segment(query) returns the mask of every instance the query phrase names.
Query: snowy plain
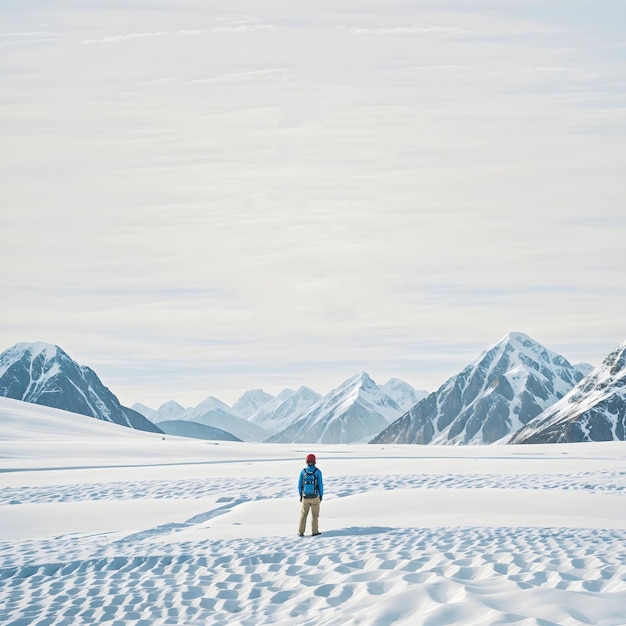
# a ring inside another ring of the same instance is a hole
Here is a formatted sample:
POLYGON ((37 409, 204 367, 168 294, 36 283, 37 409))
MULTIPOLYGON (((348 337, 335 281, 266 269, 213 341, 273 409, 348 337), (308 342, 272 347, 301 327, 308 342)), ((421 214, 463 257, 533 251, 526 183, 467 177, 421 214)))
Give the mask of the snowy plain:
POLYGON ((55 624, 180 625, 239 624, 360 625, 569 625, 623 626, 626 622, 626 442, 521 446, 443 446, 262 444, 198 441, 135 431, 73 414, 0 398, 0 623, 7 625, 55 624), (296 536, 299 508, 296 483, 306 453, 315 452, 326 483, 318 538, 296 536))

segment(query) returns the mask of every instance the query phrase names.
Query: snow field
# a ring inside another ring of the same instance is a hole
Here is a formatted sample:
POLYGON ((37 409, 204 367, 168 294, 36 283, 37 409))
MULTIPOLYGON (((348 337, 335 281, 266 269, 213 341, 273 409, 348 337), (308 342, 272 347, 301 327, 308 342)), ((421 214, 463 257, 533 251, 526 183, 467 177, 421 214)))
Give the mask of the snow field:
POLYGON ((1 601, 4 624, 94 624, 104 622, 123 624, 346 624, 540 624, 544 626, 585 623, 622 624, 626 591, 626 533, 622 530, 497 528, 395 529, 356 527, 315 538, 261 538, 180 543, 169 547, 162 544, 122 545, 91 538, 91 555, 70 539, 17 543, 9 560, 28 564, 1 568, 1 601))
MULTIPOLYGON (((406 624, 535 624, 545 626, 576 624, 623 624, 626 601, 626 470, 606 469, 569 474, 465 474, 328 476, 330 490, 322 505, 322 537, 295 537, 298 507, 293 480, 274 478, 260 492, 258 480, 243 476, 74 483, 66 481, 75 473, 98 475, 104 470, 57 471, 53 484, 6 487, 0 497, 0 617, 3 624, 125 624, 360 624, 367 625, 406 624), (515 514, 529 527, 510 523, 515 514), (565 526, 541 525, 559 519, 565 526), (478 526, 464 525, 464 520, 477 520, 478 526)), ((242 473, 250 470, 225 462, 224 473, 242 473)), ((176 468, 155 467, 154 472, 176 473, 176 468)))
POLYGON ((626 444, 621 442, 524 446, 315 446, 314 450, 295 445, 198 442, 138 433, 108 423, 14 402, 0 408, 0 625, 5 626, 73 626, 105 624, 120 626, 199 625, 407 625, 624 626, 626 620, 626 444), (307 452, 316 452, 326 488, 320 519, 321 537, 296 537, 299 506, 295 483, 307 452))

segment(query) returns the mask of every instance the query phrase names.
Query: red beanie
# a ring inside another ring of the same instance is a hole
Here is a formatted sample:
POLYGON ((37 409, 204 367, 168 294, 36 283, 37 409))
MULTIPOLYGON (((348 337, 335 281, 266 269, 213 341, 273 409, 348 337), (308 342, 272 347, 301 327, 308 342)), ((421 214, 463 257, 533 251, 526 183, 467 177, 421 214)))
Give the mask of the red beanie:
POLYGON ((311 464, 315 464, 316 460, 316 458, 314 454, 308 454, 306 458, 306 462, 311 464))

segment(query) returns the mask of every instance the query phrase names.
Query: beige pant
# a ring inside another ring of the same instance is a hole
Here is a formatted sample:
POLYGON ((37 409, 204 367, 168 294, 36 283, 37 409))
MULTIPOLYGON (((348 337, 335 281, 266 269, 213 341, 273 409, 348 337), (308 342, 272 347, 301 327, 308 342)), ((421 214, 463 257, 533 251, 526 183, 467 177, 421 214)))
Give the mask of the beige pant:
POLYGON ((302 501, 301 513, 299 527, 299 534, 304 534, 306 526, 307 517, 310 509, 312 516, 312 534, 317 534, 319 531, 319 527, 320 497, 315 497, 313 498, 303 498, 302 501))

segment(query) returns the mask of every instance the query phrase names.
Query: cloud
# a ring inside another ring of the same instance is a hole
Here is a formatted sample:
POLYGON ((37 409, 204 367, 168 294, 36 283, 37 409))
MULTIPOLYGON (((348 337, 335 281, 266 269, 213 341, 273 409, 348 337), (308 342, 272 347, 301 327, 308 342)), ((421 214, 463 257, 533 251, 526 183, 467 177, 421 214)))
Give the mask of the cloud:
POLYGON ((521 71, 525 72, 548 73, 559 73, 572 71, 571 68, 564 67, 550 66, 529 66, 521 69, 521 71))
POLYGON ((268 24, 238 24, 240 25, 220 26, 212 27, 208 32, 212 34, 219 34, 223 33, 228 34, 248 33, 249 32, 273 30, 275 26, 268 24))
POLYGON ((27 32, 16 32, 0 33, 0 46, 20 46, 41 43, 53 43, 61 40, 61 34, 49 31, 29 31, 27 32))
POLYGON ((115 43, 128 40, 161 37, 162 37, 172 34, 165 31, 159 31, 155 32, 146 32, 111 35, 98 39, 83 40, 80 44, 112 43, 115 43))
POLYGON ((259 78, 289 79, 290 74, 287 68, 277 67, 279 68, 269 68, 257 70, 253 70, 242 72, 236 72, 220 74, 206 78, 190 80, 190 84, 196 84, 222 82, 233 82, 253 80, 259 78))
POLYGON ((203 35, 207 33, 207 29, 184 29, 176 31, 176 34, 184 37, 186 36, 190 36, 203 35))
POLYGON ((348 30, 353 34, 367 36, 383 36, 406 35, 441 34, 449 35, 466 34, 470 32, 457 27, 428 24, 415 24, 408 26, 380 27, 375 28, 369 27, 349 27, 348 30))
POLYGON ((275 27, 270 24, 253 22, 253 18, 246 19, 230 24, 218 25, 207 28, 197 29, 181 29, 173 31, 139 32, 109 35, 96 39, 86 39, 79 42, 82 44, 106 44, 117 43, 131 40, 170 36, 187 37, 226 34, 242 34, 259 31, 273 30, 275 27))

